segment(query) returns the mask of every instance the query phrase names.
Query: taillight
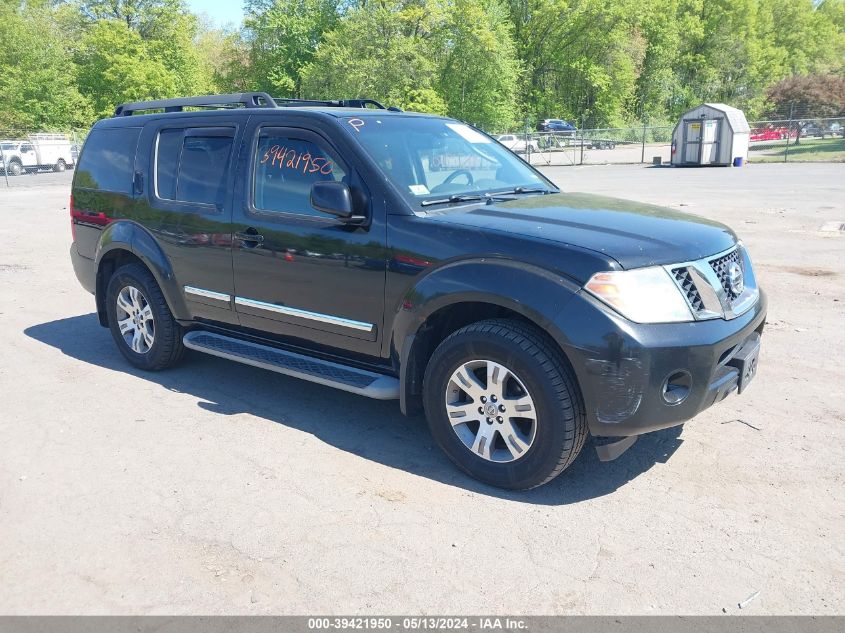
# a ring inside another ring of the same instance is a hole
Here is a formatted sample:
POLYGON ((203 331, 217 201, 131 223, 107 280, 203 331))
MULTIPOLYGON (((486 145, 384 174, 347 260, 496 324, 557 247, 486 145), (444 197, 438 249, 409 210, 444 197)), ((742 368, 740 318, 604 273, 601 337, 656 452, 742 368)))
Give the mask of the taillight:
POLYGON ((71 229, 73 241, 76 242, 76 229, 77 221, 81 221, 84 224, 100 227, 104 227, 111 223, 115 219, 102 212, 88 212, 76 210, 73 195, 71 195, 69 208, 71 223, 71 229))
POLYGON ((74 199, 72 194, 70 194, 69 209, 71 228, 72 240, 75 244, 76 238, 76 229, 74 203, 74 199))

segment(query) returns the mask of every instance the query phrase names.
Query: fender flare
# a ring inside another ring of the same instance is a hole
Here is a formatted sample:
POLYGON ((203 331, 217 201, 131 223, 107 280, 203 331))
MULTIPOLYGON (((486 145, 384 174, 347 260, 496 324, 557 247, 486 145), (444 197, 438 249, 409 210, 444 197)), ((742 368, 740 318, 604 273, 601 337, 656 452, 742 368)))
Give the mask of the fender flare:
POLYGON ((166 255, 149 231, 132 221, 119 220, 109 224, 102 232, 95 251, 95 258, 97 272, 96 293, 97 308, 102 322, 104 313, 104 291, 107 280, 101 278, 101 263, 112 252, 118 250, 128 251, 140 260, 149 270, 159 286, 172 313, 177 320, 186 320, 190 318, 189 313, 181 291, 175 279, 172 266, 166 255))
POLYGON ((400 382, 400 405, 405 414, 417 410, 410 404, 413 396, 419 392, 420 375, 424 370, 416 356, 424 326, 437 311, 464 303, 482 303, 500 307, 516 313, 548 333, 562 350, 566 337, 555 325, 556 318, 571 298, 580 290, 580 286, 568 278, 540 267, 509 259, 486 257, 455 261, 432 270, 406 291, 393 309, 393 322, 390 340, 391 354, 398 363, 400 382))

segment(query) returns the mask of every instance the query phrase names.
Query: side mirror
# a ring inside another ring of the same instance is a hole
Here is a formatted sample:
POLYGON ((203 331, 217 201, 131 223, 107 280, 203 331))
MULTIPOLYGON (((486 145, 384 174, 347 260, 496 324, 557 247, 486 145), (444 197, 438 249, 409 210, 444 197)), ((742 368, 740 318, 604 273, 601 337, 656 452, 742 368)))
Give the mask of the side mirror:
POLYGON ((321 181, 313 183, 310 194, 310 205, 318 211, 336 216, 345 222, 356 223, 363 221, 364 217, 354 215, 354 208, 352 194, 347 184, 334 181, 321 181))

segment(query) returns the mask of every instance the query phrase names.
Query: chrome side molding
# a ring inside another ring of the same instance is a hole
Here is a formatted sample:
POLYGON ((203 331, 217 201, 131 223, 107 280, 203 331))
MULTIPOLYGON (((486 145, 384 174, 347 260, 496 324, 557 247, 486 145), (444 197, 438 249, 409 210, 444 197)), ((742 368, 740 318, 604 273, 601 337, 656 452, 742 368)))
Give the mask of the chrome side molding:
POLYGON ((206 298, 229 303, 232 297, 228 294, 191 286, 183 286, 184 292, 190 295, 200 296, 206 298))
POLYGON ((242 306, 275 313, 348 328, 369 333, 371 333, 376 325, 331 315, 323 314, 261 301, 238 296, 235 296, 235 304, 242 306))

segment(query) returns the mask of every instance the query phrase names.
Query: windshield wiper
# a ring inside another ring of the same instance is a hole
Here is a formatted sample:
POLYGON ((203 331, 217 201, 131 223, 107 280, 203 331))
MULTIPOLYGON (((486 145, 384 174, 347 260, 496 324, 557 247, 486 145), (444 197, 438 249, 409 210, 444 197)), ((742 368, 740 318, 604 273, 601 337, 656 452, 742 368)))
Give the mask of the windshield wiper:
POLYGON ((428 206, 440 204, 463 202, 483 201, 487 202, 492 200, 498 196, 498 194, 454 194, 447 198, 426 200, 421 202, 421 206, 428 206))
POLYGON ((497 192, 493 195, 523 194, 538 193, 548 194, 553 192, 547 188, 541 187, 524 187, 520 186, 508 191, 501 192, 497 192))
POLYGON ((524 194, 539 193, 548 194, 553 192, 551 190, 541 187, 524 187, 520 186, 508 191, 500 191, 492 193, 478 194, 456 194, 452 195, 447 198, 425 200, 421 202, 421 206, 428 206, 442 204, 463 202, 484 201, 489 204, 494 201, 503 201, 512 200, 514 198, 502 197, 517 194, 524 194))

